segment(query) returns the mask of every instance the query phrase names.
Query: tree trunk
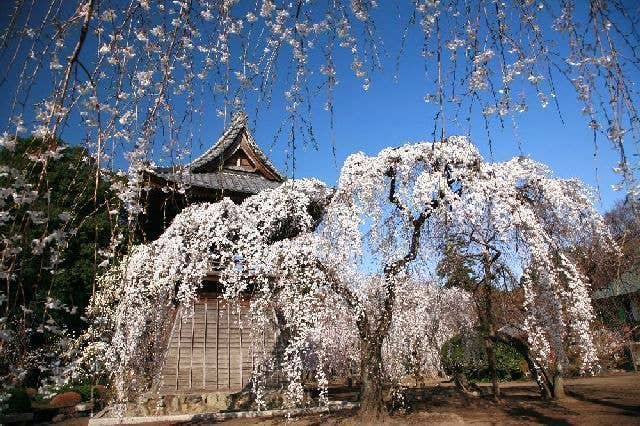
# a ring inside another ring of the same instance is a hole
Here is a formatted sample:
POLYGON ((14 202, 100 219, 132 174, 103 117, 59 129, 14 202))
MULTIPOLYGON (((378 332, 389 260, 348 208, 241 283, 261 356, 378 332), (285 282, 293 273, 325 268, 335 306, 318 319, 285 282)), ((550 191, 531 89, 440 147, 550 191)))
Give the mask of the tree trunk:
POLYGON ((360 398, 361 402, 360 415, 366 418, 380 418, 386 414, 386 409, 384 405, 383 396, 382 345, 382 339, 375 338, 366 338, 361 340, 361 366, 360 370, 361 382, 361 389, 360 398))
POLYGON ((561 399, 565 397, 564 389, 563 370, 559 365, 554 373, 553 380, 553 399, 561 399))
POLYGON ((562 375, 558 374, 556 374, 555 376, 554 374, 553 385, 553 395, 554 399, 561 399, 565 397, 564 389, 564 385, 562 375))
POLYGON ((276 341, 274 347, 274 365, 279 366, 284 364, 286 353, 285 349, 289 346, 291 338, 291 330, 287 323, 284 313, 280 308, 275 308, 274 311, 278 331, 276 341))
POLYGON ((489 370, 491 375, 493 396, 495 398, 500 398, 500 391, 498 379, 497 368, 497 364, 494 344, 491 331, 490 331, 488 336, 485 340, 485 347, 487 355, 488 363, 489 370))
POLYGON ((488 366, 490 371, 492 383, 493 397, 496 399, 500 397, 500 390, 498 381, 497 364, 494 343, 496 336, 496 331, 492 297, 492 282, 493 274, 491 269, 493 261, 488 251, 485 251, 483 256, 484 276, 483 280, 484 294, 484 314, 480 318, 483 323, 485 348, 488 361, 488 366))
POLYGON ((479 397, 481 394, 478 387, 474 384, 470 384, 465 374, 460 371, 456 371, 453 378, 456 388, 462 394, 467 397, 479 397))

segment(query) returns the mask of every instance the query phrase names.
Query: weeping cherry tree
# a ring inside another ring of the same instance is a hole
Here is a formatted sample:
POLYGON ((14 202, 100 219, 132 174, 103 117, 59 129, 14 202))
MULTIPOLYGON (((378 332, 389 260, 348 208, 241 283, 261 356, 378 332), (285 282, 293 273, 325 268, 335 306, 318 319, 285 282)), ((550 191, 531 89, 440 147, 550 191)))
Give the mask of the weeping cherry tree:
MULTIPOLYGON (((462 314, 459 323, 447 318, 445 299, 435 292, 421 291, 424 281, 416 278, 434 276, 447 232, 473 230, 472 235, 491 235, 491 244, 501 248, 500 259, 523 277, 526 337, 540 358, 563 361, 566 335, 573 349, 580 354, 585 372, 596 363, 589 326, 593 315, 585 281, 564 251, 568 242, 548 226, 553 213, 583 225, 604 238, 608 235, 584 188, 575 182, 554 179, 545 167, 525 158, 499 163, 486 163, 466 137, 453 137, 438 143, 421 143, 386 149, 373 157, 360 153, 350 156, 343 167, 337 187, 331 190, 316 180, 289 181, 276 189, 262 192, 237 206, 228 200, 213 204, 192 205, 180 214, 159 240, 140 247, 102 279, 105 287, 96 297, 96 312, 104 311, 104 322, 110 323, 111 344, 106 352, 122 398, 136 386, 149 386, 130 379, 132 372, 157 371, 163 349, 159 335, 167 332, 169 307, 176 303, 191 306, 206 271, 222 267, 221 281, 230 300, 250 292, 252 323, 257 330, 278 312, 280 331, 287 333, 280 367, 288 377, 287 399, 290 406, 303 403, 304 354, 316 349, 317 383, 326 388, 326 367, 332 364, 327 348, 336 347, 335 341, 322 343, 323 336, 330 340, 336 333, 318 333, 333 319, 347 325, 347 331, 357 338, 357 354, 363 414, 377 417, 384 414, 383 392, 386 384, 412 372, 397 369, 397 357, 411 353, 410 344, 422 337, 428 342, 417 348, 424 360, 422 368, 439 366, 437 356, 427 356, 458 330, 473 325, 471 296, 460 289, 454 305, 462 314), (411 324, 402 311, 408 302, 413 306, 416 318, 423 318, 418 336, 412 337, 411 324), (444 318, 443 330, 428 327, 444 318)), ((254 378, 254 391, 259 402, 263 389, 258 370, 254 378)), ((267 348, 262 348, 265 362, 271 355, 267 348)), ((496 265, 488 264, 487 274, 492 274, 496 265)), ((485 275, 486 286, 490 286, 491 275, 485 275)))

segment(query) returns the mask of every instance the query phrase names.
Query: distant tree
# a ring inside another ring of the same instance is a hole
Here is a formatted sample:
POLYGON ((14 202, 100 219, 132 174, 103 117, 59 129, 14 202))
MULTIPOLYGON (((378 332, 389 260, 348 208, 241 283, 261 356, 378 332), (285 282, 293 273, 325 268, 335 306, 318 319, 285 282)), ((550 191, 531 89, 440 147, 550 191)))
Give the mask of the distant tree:
MULTIPOLYGON (((574 248, 572 255, 590 280, 592 292, 600 292, 617 283, 636 279, 640 274, 640 217, 638 207, 638 201, 629 196, 616 203, 611 210, 604 215, 605 220, 617 245, 617 250, 611 250, 601 245, 597 239, 587 238, 574 248)), ((597 310, 603 327, 609 328, 600 330, 601 335, 618 335, 622 339, 637 339, 639 327, 633 325, 634 321, 629 317, 630 306, 624 300, 626 296, 599 298, 596 303, 597 310)), ((602 347, 604 351, 611 349, 602 347)))
POLYGON ((0 183, 5 187, 13 187, 15 192, 3 192, 2 197, 2 212, 0 228, 2 256, 1 261, 6 272, 1 278, 3 290, 1 308, 3 318, 0 351, 2 374, 6 380, 38 386, 39 368, 44 378, 50 374, 48 361, 58 357, 57 342, 86 329, 85 309, 94 289, 95 276, 108 262, 104 252, 112 242, 112 234, 118 232, 120 204, 106 176, 98 180, 96 188, 95 163, 84 148, 68 146, 59 141, 55 151, 48 151, 48 144, 41 139, 17 139, 12 149, 0 148, 0 183), (46 169, 37 159, 45 151, 49 163, 46 169), (12 219, 17 217, 25 219, 19 222, 12 219))
POLYGON ((622 254, 619 267, 621 271, 627 271, 635 268, 640 270, 640 202, 631 197, 626 197, 625 199, 617 202, 613 208, 604 215, 605 219, 611 230, 613 238, 615 239, 622 254))
POLYGON ((618 251, 612 251, 607 247, 603 247, 597 239, 587 238, 574 248, 573 255, 591 282, 592 291, 596 291, 609 285, 613 279, 618 278, 621 274, 640 267, 640 218, 639 213, 631 197, 628 197, 624 200, 618 201, 613 208, 604 214, 604 218, 618 247, 618 251))
POLYGON ((442 242, 442 257, 438 264, 436 272, 444 281, 447 287, 453 287, 462 288, 470 292, 474 290, 476 280, 475 271, 473 267, 473 260, 464 254, 464 239, 452 237, 447 237, 442 242))

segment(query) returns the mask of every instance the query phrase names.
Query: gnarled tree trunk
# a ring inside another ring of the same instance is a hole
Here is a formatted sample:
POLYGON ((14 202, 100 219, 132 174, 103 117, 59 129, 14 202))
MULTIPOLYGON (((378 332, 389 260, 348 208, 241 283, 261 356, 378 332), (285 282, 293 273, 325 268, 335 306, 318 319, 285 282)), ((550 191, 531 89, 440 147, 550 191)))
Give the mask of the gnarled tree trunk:
POLYGON ((552 390, 554 399, 561 399, 565 397, 564 389, 563 370, 562 366, 559 365, 554 373, 553 378, 553 386, 552 390))
POLYGON ((497 362, 495 350, 495 344, 496 336, 491 296, 491 285, 485 278, 481 288, 482 294, 476 300, 476 305, 480 327, 481 335, 492 383, 492 389, 493 397, 497 399, 500 395, 500 391, 497 370, 497 362))
POLYGON ((495 350, 493 338, 491 329, 488 336, 484 338, 486 352, 488 361, 488 365, 491 376, 493 397, 498 399, 500 396, 500 390, 498 377, 497 370, 497 363, 495 350))
POLYGON ((493 273, 491 269, 494 260, 490 258, 488 250, 484 254, 483 259, 485 274, 483 281, 484 305, 484 315, 480 315, 484 336, 484 340, 489 370, 491 375, 493 396, 496 399, 500 397, 500 391, 497 370, 497 363, 494 342, 496 334, 495 319, 493 310, 492 289, 492 283, 493 273))
POLYGON ((360 395, 361 403, 360 414, 364 417, 378 418, 386 415, 386 410, 383 399, 383 378, 382 339, 378 336, 367 336, 367 338, 361 340, 361 356, 360 373, 362 386, 360 395))

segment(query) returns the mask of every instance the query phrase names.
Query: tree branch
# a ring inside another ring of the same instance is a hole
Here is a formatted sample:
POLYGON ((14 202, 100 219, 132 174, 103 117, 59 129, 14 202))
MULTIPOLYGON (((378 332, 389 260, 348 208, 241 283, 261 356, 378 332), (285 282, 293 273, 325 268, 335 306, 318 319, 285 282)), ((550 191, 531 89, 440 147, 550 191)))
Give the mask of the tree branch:
MULTIPOLYGON (((78 62, 78 58, 86 39, 88 33, 89 25, 94 5, 94 0, 88 0, 84 17, 78 41, 67 63, 67 67, 65 73, 62 83, 60 94, 60 98, 58 102, 56 102, 60 108, 63 108, 72 68, 74 63, 78 62)), ((56 140, 55 136, 57 132, 57 128, 60 122, 59 116, 56 120, 52 133, 52 142, 54 145, 56 140)))
POLYGON ((332 268, 325 265, 321 261, 316 261, 316 265, 320 271, 322 271, 329 284, 330 288, 339 296, 340 296, 350 309, 354 310, 357 315, 356 319, 356 323, 360 337, 365 339, 368 335, 368 317, 358 298, 353 293, 350 289, 345 286, 338 276, 337 272, 332 268))
POLYGON ((352 293, 350 289, 345 286, 339 278, 337 272, 332 268, 326 265, 320 261, 316 261, 316 267, 323 273, 329 284, 330 288, 344 300, 351 309, 355 308, 359 305, 359 301, 357 297, 352 293))
POLYGON ((391 203, 395 205, 398 209, 403 212, 408 220, 412 220, 413 216, 409 208, 401 202, 397 195, 396 190, 396 171, 392 166, 386 171, 386 176, 390 177, 389 193, 388 198, 391 203))

